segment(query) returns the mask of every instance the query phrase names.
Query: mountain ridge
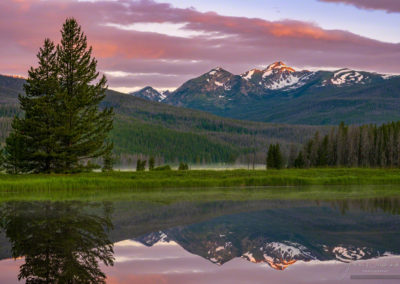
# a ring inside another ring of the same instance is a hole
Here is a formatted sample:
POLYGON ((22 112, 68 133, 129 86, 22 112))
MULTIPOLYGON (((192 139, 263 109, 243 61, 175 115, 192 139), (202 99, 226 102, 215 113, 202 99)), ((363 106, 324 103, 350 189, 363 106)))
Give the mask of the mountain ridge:
POLYGON ((317 71, 301 70, 297 71, 279 60, 263 69, 252 69, 239 75, 234 74, 220 67, 216 67, 201 75, 185 82, 174 91, 167 94, 165 98, 159 101, 167 104, 210 112, 216 115, 238 119, 278 123, 321 125, 338 124, 342 121, 349 124, 383 123, 400 119, 400 75, 391 75, 343 68, 333 71, 321 70, 317 71))

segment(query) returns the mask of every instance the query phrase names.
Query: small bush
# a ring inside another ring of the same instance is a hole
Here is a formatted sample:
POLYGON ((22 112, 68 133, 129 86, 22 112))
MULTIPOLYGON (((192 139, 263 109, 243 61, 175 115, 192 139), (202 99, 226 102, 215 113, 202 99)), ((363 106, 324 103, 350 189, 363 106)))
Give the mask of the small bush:
POLYGON ((137 161, 136 171, 145 171, 146 161, 146 160, 141 161, 139 158, 137 161))
POLYGON ((164 165, 162 166, 156 167, 152 170, 157 171, 170 171, 171 169, 172 168, 168 165, 164 165))
POLYGON ((181 162, 179 165, 179 166, 178 170, 182 171, 189 170, 188 164, 186 163, 181 162))

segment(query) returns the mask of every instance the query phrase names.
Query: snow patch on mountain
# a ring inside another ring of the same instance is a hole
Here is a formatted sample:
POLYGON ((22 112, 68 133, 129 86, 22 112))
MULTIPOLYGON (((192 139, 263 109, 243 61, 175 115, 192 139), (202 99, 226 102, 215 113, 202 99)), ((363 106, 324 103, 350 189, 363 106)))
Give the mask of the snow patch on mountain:
POLYGON ((255 263, 257 262, 255 258, 252 253, 248 252, 244 253, 242 256, 242 258, 246 258, 247 259, 251 262, 255 263))
POLYGON ((267 244, 262 248, 259 249, 262 250, 267 250, 276 253, 284 258, 288 258, 288 257, 292 258, 296 256, 305 256, 309 258, 313 258, 309 252, 308 253, 307 248, 299 244, 291 242, 282 243, 280 242, 272 242, 267 244))
POLYGON ((291 86, 298 83, 300 79, 301 78, 299 78, 295 76, 289 76, 285 78, 281 77, 279 80, 271 82, 270 84, 265 84, 264 86, 269 89, 274 90, 276 90, 291 86))
POLYGON ((244 77, 243 78, 243 79, 248 80, 252 79, 253 76, 256 71, 258 71, 257 69, 253 69, 249 71, 248 71, 240 76, 244 77))
POLYGON ((269 80, 264 83, 264 88, 272 90, 278 90, 283 89, 290 90, 298 88, 306 84, 311 77, 314 73, 310 72, 311 73, 296 72, 294 73, 287 74, 283 74, 280 76, 269 80))
POLYGON ((365 84, 366 80, 370 79, 369 78, 368 76, 365 76, 359 72, 345 68, 346 69, 341 69, 335 72, 332 77, 328 80, 326 80, 321 84, 324 86, 328 84, 329 84, 340 87, 341 86, 349 85, 354 84, 365 84))
POLYGON ((382 79, 386 80, 396 77, 400 77, 398 75, 388 74, 383 74, 381 75, 382 79))
POLYGON ((218 81, 214 81, 214 84, 219 87, 225 86, 224 85, 224 84, 218 81))
POLYGON ((336 259, 342 262, 348 262, 352 261, 359 260, 366 256, 366 251, 364 251, 368 248, 348 247, 337 246, 332 249, 332 253, 335 255, 336 259))
POLYGON ((208 75, 212 76, 219 72, 223 70, 221 67, 217 67, 215 68, 214 68, 206 74, 208 74, 208 75))
POLYGON ((218 252, 223 250, 226 248, 224 246, 220 246, 216 248, 215 251, 216 252, 218 252))
POLYGON ((267 70, 263 72, 262 78, 265 78, 273 74, 273 70, 267 70))

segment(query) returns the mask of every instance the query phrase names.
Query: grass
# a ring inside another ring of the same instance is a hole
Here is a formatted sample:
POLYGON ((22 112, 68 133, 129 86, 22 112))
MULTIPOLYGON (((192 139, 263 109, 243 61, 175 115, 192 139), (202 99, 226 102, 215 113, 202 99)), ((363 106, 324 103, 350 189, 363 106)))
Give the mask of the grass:
POLYGON ((175 188, 216 187, 238 187, 261 186, 289 186, 312 185, 387 185, 400 184, 400 169, 355 169, 345 168, 335 169, 329 168, 327 169, 304 169, 266 170, 233 170, 217 171, 211 170, 177 171, 127 172, 95 173, 87 173, 72 175, 0 175, 0 190, 41 189, 122 189, 175 188))
POLYGON ((400 196, 400 169, 287 169, 285 170, 237 170, 215 171, 210 170, 188 171, 123 172, 101 173, 85 173, 74 175, 0 175, 0 201, 19 200, 130 200, 165 202, 186 201, 237 200, 278 199, 307 199, 324 200, 346 198, 367 198, 400 196))

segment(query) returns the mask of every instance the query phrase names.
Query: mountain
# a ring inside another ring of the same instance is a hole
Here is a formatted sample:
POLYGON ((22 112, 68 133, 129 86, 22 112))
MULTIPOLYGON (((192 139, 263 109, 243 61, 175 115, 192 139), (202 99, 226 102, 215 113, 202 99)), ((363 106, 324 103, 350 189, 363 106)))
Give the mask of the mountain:
POLYGON ((307 262, 314 261, 328 261, 335 260, 341 262, 348 263, 360 260, 365 260, 391 254, 398 255, 400 251, 393 242, 398 232, 399 217, 378 209, 374 211, 363 207, 365 202, 349 204, 344 201, 340 201, 336 204, 323 203, 318 205, 307 202, 291 202, 279 201, 265 210, 248 210, 243 212, 216 217, 212 219, 153 232, 135 238, 133 239, 149 247, 162 243, 174 242, 189 252, 200 256, 217 265, 222 265, 235 258, 239 257, 254 263, 263 263, 276 270, 283 270, 299 261, 307 262), (343 207, 349 209, 341 211, 343 207))
MULTIPOLYGON (((101 106, 110 106, 114 108, 116 115, 111 137, 114 142, 114 152, 120 156, 120 166, 134 167, 137 157, 146 159, 150 156, 156 157, 156 163, 185 161, 191 163, 198 163, 237 162, 250 164, 254 156, 252 149, 256 148, 255 159, 257 163, 264 163, 268 143, 281 143, 283 150, 287 152, 292 144, 297 146, 313 136, 316 130, 326 133, 329 128, 310 126, 295 126, 280 124, 269 124, 256 122, 235 120, 212 115, 208 113, 151 101, 111 90, 107 90, 107 95, 101 106)), ((19 113, 18 94, 23 93, 23 79, 0 75, 0 144, 4 142, 11 129, 10 125, 13 116, 19 113)))
POLYGON ((196 78, 189 80, 165 98, 163 102, 177 106, 186 107, 210 112, 217 115, 239 119, 268 122, 318 125, 337 124, 343 121, 349 124, 376 123, 381 123, 400 119, 400 76, 393 76, 368 72, 352 70, 346 68, 335 71, 313 71, 303 70, 297 71, 281 62, 276 62, 263 69, 253 69, 240 75, 235 75, 221 68, 216 68, 196 78))
POLYGON ((277 62, 270 65, 264 70, 253 69, 241 75, 242 78, 256 85, 262 86, 263 90, 288 90, 297 88, 305 85, 313 74, 313 72, 307 71, 301 71, 297 72, 292 68, 287 66, 282 62, 277 62))
MULTIPOLYGON (((165 92, 160 93, 160 92, 149 86, 147 86, 140 90, 129 94, 131 95, 151 101, 155 102, 159 102, 163 101, 166 97, 165 92)), ((168 90, 166 94, 169 94, 168 90)))
POLYGON ((253 84, 249 81, 245 80, 239 75, 235 75, 219 67, 217 67, 197 78, 187 81, 180 87, 169 95, 163 102, 177 106, 186 107, 197 109, 201 109, 212 112, 219 112, 215 110, 224 110, 229 106, 231 102, 239 103, 244 100, 250 94, 262 94, 262 88, 253 84))

